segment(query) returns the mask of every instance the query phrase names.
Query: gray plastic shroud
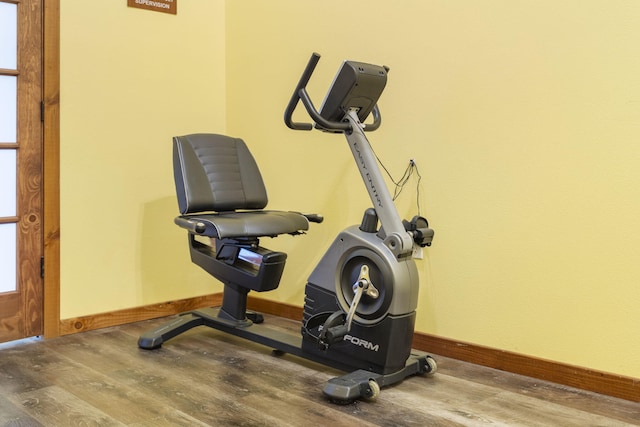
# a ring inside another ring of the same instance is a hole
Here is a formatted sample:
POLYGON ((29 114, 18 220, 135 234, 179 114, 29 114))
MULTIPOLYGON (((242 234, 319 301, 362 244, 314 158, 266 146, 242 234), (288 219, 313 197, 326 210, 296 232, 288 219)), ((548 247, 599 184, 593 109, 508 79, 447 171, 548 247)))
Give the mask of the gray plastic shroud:
POLYGON ((373 319, 366 319, 358 315, 358 310, 353 318, 361 324, 374 324, 380 321, 385 315, 404 315, 415 311, 417 306, 419 287, 419 277, 415 263, 412 258, 406 258, 402 260, 396 260, 395 256, 375 233, 369 233, 361 231, 358 226, 351 226, 340 233, 310 275, 308 282, 335 294, 342 310, 348 312, 352 295, 346 295, 342 292, 341 279, 342 268, 353 255, 372 253, 378 256, 367 256, 373 262, 384 263, 376 267, 389 272, 388 276, 393 278, 394 283, 388 283, 393 289, 393 296, 390 304, 386 312, 373 319))
POLYGON ((392 198, 377 164, 377 160, 369 142, 364 133, 364 126, 359 120, 356 111, 349 111, 346 116, 351 125, 352 132, 344 132, 359 171, 369 195, 371 201, 385 233, 384 243, 398 259, 411 257, 413 249, 413 240, 411 236, 406 230, 398 213, 392 198))
POLYGON ((392 287, 393 296, 387 311, 374 319, 365 319, 356 313, 355 320, 363 324, 374 324, 386 315, 402 315, 413 312, 417 307, 419 287, 419 278, 415 263, 411 256, 414 241, 405 229, 378 167, 374 153, 363 131, 362 126, 355 112, 350 112, 346 115, 354 130, 350 133, 344 132, 384 232, 384 236, 379 233, 373 233, 360 230, 359 226, 351 226, 339 234, 309 277, 309 283, 335 293, 342 310, 348 312, 350 295, 345 296, 342 291, 341 280, 342 269, 348 259, 358 252, 373 252, 378 262, 384 264, 377 267, 387 272, 394 282, 387 284, 392 287))

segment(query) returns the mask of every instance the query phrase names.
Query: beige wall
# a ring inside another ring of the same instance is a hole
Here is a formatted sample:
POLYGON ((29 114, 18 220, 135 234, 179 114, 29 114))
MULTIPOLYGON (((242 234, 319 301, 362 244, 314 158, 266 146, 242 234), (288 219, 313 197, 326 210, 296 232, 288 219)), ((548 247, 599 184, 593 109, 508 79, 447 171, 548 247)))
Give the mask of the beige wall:
MULTIPOLYGON (((263 245, 290 253, 281 288, 261 296, 302 306, 306 277, 340 228, 358 222, 369 203, 343 137, 290 131, 282 123, 282 111, 312 50, 324 55, 309 89, 318 105, 341 60, 346 58, 390 65, 389 83, 381 101, 383 127, 371 135, 372 146, 397 178, 413 157, 422 173, 421 205, 436 231, 436 241, 418 264, 422 281, 416 329, 445 337, 625 375, 640 377, 640 342, 636 336, 640 318, 640 233, 640 79, 639 29, 640 3, 633 1, 471 1, 293 0, 181 0, 177 16, 126 8, 125 2, 62 0, 61 195, 62 222, 61 309, 63 318, 110 311, 219 291, 198 268, 189 263, 184 234, 171 223, 176 211, 170 165, 170 136, 199 131, 224 132, 247 139, 260 163, 270 194, 270 207, 323 213, 327 220, 304 236, 266 239, 263 245)), ((415 214, 414 180, 397 202, 402 217, 415 214)))
POLYGON ((220 290, 203 273, 191 267, 184 234, 171 223, 177 211, 171 166, 171 136, 198 131, 225 132, 225 35, 224 0, 192 0, 180 2, 177 15, 128 8, 125 1, 61 0, 61 318, 67 318, 205 294, 220 290))
MULTIPOLYGON (((397 1, 369 0, 349 1, 253 0, 227 3, 227 132, 244 137, 255 149, 270 191, 272 207, 324 213, 327 220, 304 236, 264 243, 289 252, 288 269, 280 289, 263 297, 302 305, 305 280, 315 262, 341 227, 358 222, 369 203, 343 137, 290 131, 282 123, 282 111, 312 50, 323 55, 309 90, 318 106, 341 60, 352 59, 390 65, 389 82, 380 102, 384 125, 370 137, 373 146, 397 179, 410 158, 415 158, 422 174, 421 205, 436 231, 435 243, 418 263, 422 281, 416 329, 450 338, 625 375, 640 376, 640 340, 636 339, 640 322, 640 108, 640 3, 632 1, 397 1)), ((415 213, 415 180, 398 201, 401 216, 410 217, 415 213)))

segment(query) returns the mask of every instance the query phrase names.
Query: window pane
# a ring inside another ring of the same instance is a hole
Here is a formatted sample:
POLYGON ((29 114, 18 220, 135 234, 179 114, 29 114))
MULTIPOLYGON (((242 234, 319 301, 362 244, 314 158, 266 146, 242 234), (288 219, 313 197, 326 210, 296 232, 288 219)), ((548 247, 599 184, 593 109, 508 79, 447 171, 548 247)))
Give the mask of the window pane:
POLYGON ((16 150, 0 150, 0 217, 5 216, 16 216, 16 150))
POLYGON ((0 76, 0 142, 11 143, 16 143, 16 120, 17 98, 16 99, 17 80, 17 76, 0 76))
POLYGON ((0 3, 0 68, 11 69, 16 69, 17 63, 17 6, 16 4, 0 3))
POLYGON ((16 289, 16 224, 10 223, 12 224, 0 224, 0 292, 8 292, 17 290, 16 289))
POLYGON ((0 151, 0 217, 11 217, 16 216, 16 200, 17 196, 16 191, 16 149, 4 149, 0 151))

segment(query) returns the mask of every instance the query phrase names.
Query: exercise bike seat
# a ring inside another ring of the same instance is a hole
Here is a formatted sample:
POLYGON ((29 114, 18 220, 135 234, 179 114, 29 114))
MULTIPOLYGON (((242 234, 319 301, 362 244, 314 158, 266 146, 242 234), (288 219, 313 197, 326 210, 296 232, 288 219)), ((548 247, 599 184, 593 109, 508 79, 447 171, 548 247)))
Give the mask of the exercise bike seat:
POLYGON ((264 210, 268 201, 266 189, 258 167, 244 140, 216 134, 192 134, 183 136, 174 137, 173 157, 174 175, 179 208, 181 215, 174 220, 176 224, 196 234, 219 239, 247 240, 265 236, 273 237, 283 234, 300 234, 309 229, 309 220, 302 213, 286 211, 264 210))

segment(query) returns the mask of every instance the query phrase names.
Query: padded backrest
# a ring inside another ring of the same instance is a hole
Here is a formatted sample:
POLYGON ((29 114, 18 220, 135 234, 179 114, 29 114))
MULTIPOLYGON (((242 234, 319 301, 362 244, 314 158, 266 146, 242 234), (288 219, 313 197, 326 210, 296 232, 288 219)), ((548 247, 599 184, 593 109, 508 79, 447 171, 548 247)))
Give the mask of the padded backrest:
POLYGON ((215 134, 192 134, 173 138, 173 154, 174 176, 179 207, 181 214, 215 211, 231 211, 241 209, 262 209, 267 205, 268 199, 263 180, 255 160, 243 140, 215 134))

